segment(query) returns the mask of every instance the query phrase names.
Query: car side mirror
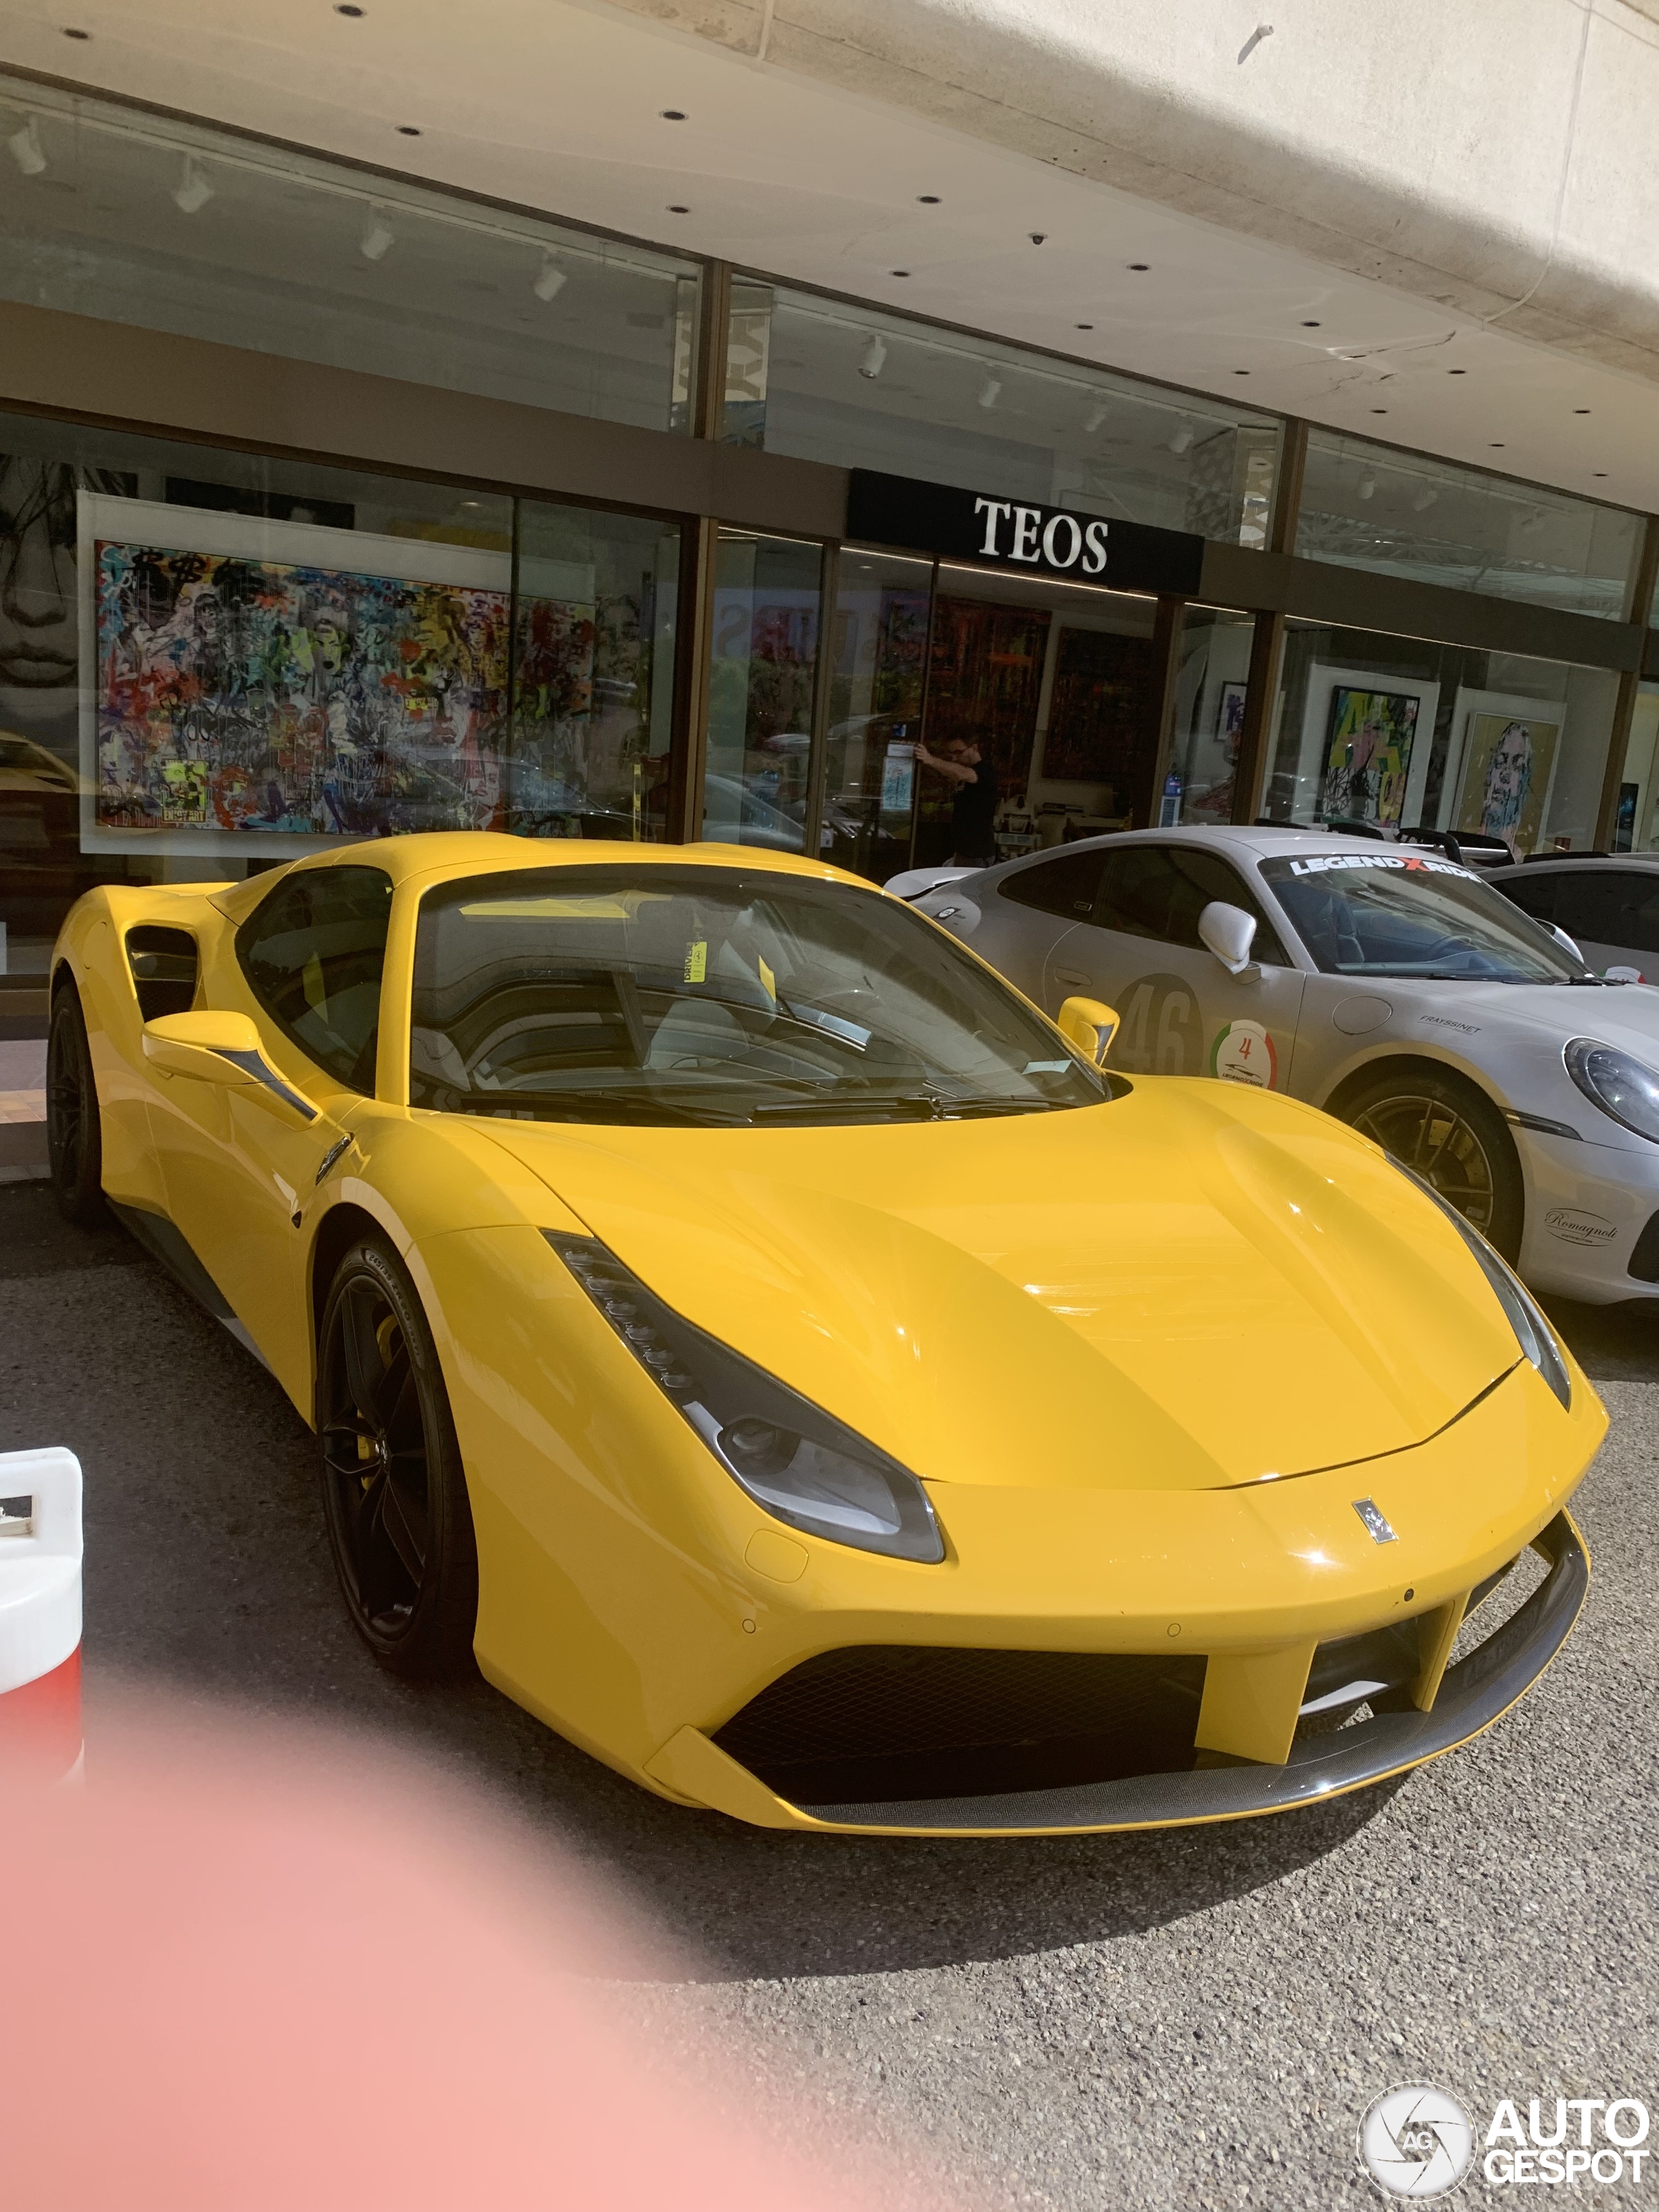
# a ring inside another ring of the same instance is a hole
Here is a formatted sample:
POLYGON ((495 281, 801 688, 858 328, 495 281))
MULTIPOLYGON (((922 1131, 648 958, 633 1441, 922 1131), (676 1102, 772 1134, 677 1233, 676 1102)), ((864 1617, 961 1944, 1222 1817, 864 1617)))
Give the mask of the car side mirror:
POLYGON ((1565 932, 1553 923, 1544 923, 1545 927, 1559 944, 1581 967, 1587 966, 1581 951, 1576 941, 1565 932))
POLYGON ((1060 1010, 1057 1024, 1065 1037, 1097 1066, 1103 1066, 1120 1020, 1115 1011, 1102 1002, 1086 997, 1076 996, 1066 999, 1060 1010))
POLYGON ((161 1075, 183 1077, 248 1091, 253 1100, 283 1115, 307 1122, 319 1119, 319 1109, 279 1073, 264 1055, 257 1027, 249 1017, 228 1011, 202 1010, 158 1018, 144 1024, 142 1042, 145 1058, 161 1075))
POLYGON ((1200 915, 1196 929, 1202 943, 1231 975, 1241 975, 1255 966, 1251 958, 1251 949, 1257 926, 1255 918, 1229 902, 1216 901, 1207 903, 1200 915))

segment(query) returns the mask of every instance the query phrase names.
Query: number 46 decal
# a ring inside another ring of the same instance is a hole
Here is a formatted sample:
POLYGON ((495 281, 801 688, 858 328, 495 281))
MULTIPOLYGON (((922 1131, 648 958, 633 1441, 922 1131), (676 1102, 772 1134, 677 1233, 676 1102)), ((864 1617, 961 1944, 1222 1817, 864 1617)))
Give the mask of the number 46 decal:
POLYGON ((1266 1028, 1252 1020, 1235 1020, 1218 1033, 1210 1056, 1210 1073, 1216 1077, 1265 1088, 1275 1087, 1277 1077, 1277 1057, 1273 1040, 1266 1028))

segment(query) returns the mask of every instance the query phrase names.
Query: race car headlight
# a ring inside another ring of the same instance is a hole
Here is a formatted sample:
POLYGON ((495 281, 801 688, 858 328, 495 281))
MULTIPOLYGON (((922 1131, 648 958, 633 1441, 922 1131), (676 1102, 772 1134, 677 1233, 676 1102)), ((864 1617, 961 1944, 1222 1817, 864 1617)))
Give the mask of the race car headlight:
POLYGON ((1523 1355, 1546 1381, 1565 1408, 1571 1410, 1571 1381, 1553 1331, 1535 1302, 1498 1253, 1471 1223, 1415 1171, 1391 1156, 1391 1164, 1409 1178, 1443 1212, 1457 1231, 1488 1280, 1511 1326, 1523 1355))
POLYGON ((1659 1075, 1626 1053, 1582 1036, 1570 1041, 1564 1048, 1565 1064, 1574 1083, 1596 1107, 1623 1127, 1659 1144, 1659 1075))
POLYGON ((612 1328, 738 1485, 763 1510, 799 1530, 854 1547, 930 1565, 944 1560, 945 1549, 931 1502, 917 1477, 832 1416, 680 1316, 654 1294, 602 1243, 549 1231, 543 1234, 612 1328))

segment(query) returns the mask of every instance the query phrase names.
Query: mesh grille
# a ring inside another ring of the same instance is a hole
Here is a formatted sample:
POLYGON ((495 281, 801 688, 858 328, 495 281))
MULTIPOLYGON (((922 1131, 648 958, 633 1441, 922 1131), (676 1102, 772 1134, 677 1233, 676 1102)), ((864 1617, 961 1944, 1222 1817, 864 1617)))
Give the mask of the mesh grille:
POLYGON ((720 1747, 787 1801, 804 1805, 958 1796, 1060 1786, 1190 1768, 1205 1668, 1204 1658, 901 1647, 858 1647, 818 1655, 764 1690, 714 1735, 720 1747))
POLYGON ((1632 1279, 1649 1283, 1659 1281, 1659 1212, 1650 1218, 1638 1237, 1628 1263, 1628 1273, 1632 1279))

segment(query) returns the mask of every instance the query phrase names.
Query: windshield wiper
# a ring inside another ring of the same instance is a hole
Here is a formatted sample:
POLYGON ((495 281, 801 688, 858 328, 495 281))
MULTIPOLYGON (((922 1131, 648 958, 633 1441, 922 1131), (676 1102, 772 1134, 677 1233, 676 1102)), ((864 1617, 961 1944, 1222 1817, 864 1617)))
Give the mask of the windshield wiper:
POLYGON ((690 1126, 741 1126, 747 1116, 669 1102, 646 1093, 596 1088, 564 1093, 469 1094, 453 1110, 485 1118, 500 1118, 511 1121, 635 1121, 655 1125, 672 1123, 690 1126))
POLYGON ((761 1104, 754 1109, 755 1120, 848 1118, 937 1120, 983 1118, 1060 1109, 1071 1102, 1038 1098, 954 1098, 931 1092, 877 1096, 826 1096, 823 1100, 761 1104))

